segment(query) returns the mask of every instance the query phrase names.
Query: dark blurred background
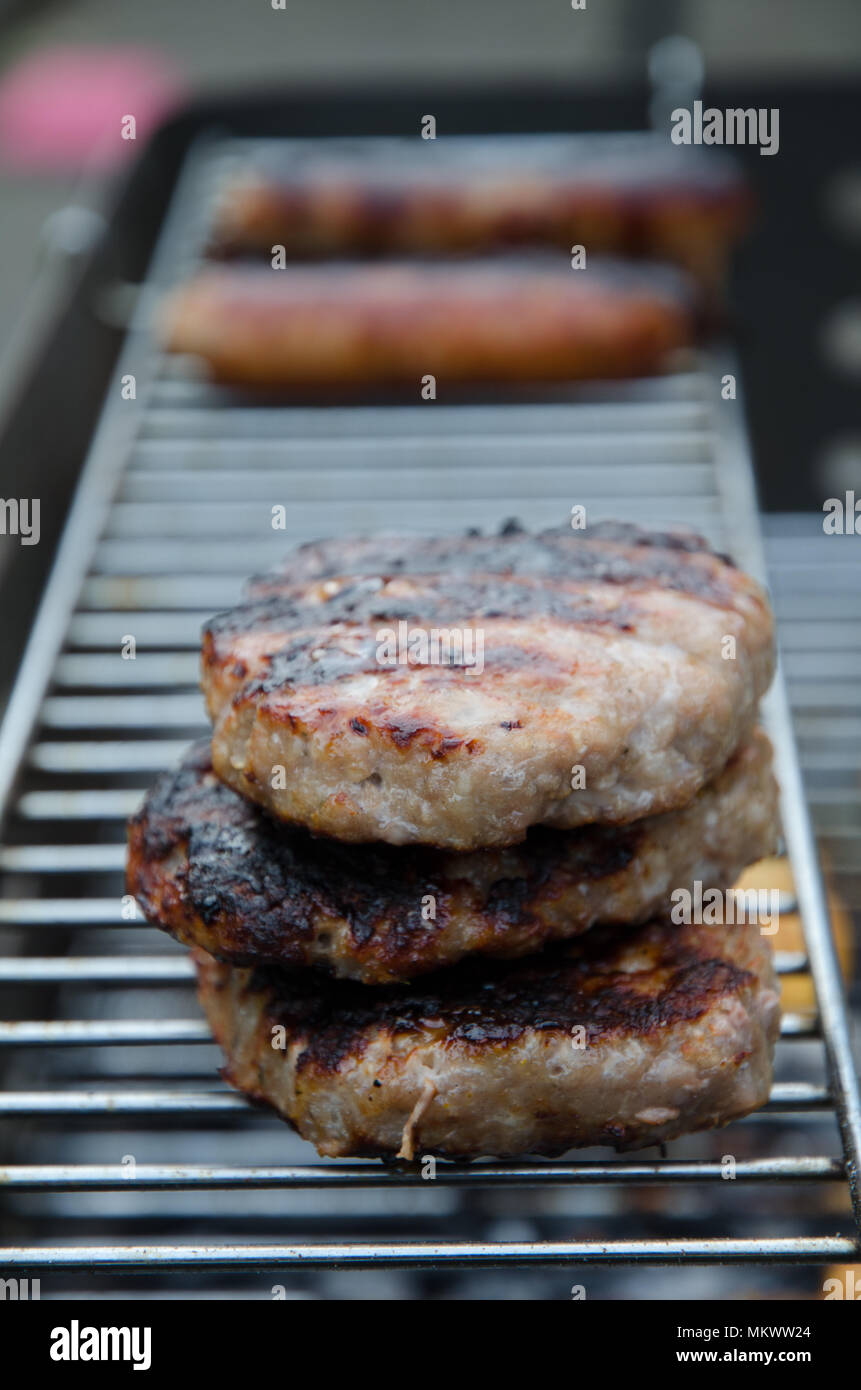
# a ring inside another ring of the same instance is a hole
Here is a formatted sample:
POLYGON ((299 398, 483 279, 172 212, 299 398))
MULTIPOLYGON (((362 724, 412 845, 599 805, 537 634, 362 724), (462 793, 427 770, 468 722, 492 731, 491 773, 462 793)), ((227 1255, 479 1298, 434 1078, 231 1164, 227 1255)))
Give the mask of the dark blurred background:
POLYGON ((31 0, 27 3, 0 2, 0 201, 4 215, 0 264, 0 388, 20 377, 33 339, 20 327, 40 272, 50 260, 81 250, 94 229, 80 209, 108 205, 123 161, 137 158, 151 129, 187 101, 270 92, 324 91, 331 99, 332 129, 351 121, 345 90, 427 100, 455 87, 476 98, 486 96, 486 129, 511 127, 508 97, 517 88, 571 97, 572 127, 648 122, 647 55, 667 35, 687 35, 701 51, 709 101, 780 106, 782 143, 776 158, 741 149, 762 209, 757 231, 739 256, 735 290, 758 467, 768 510, 819 509, 822 497, 861 483, 861 423, 857 397, 861 368, 861 161, 857 140, 861 70, 861 7, 856 0, 652 0, 586 0, 586 9, 573 10, 569 0, 434 0, 434 4, 295 0, 277 10, 270 0, 146 0, 31 0), (137 113, 137 140, 112 139, 120 113, 137 113))

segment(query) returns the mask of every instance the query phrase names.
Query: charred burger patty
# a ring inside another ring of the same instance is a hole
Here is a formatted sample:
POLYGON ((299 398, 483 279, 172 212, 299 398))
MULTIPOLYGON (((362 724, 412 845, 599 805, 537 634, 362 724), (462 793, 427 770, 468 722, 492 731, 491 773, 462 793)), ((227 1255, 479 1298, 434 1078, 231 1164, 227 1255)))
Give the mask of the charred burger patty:
POLYGON ((282 825, 218 780, 212 769, 208 742, 193 746, 177 771, 163 774, 130 824, 128 886, 149 917, 181 940, 234 964, 320 965, 337 975, 375 984, 405 980, 473 954, 522 956, 551 940, 574 937, 597 923, 640 923, 668 909, 671 891, 699 880, 706 887, 730 885, 745 866, 775 848, 776 793, 768 741, 759 731, 731 760, 725 770, 684 808, 621 828, 592 826, 569 832, 535 827, 520 846, 460 854, 419 847, 352 846, 282 825))
POLYGON ((636 929, 600 928, 529 959, 512 962, 467 961, 416 984, 373 990, 352 982, 324 981, 312 972, 232 967, 196 950, 201 1002, 225 1055, 227 1079, 251 1097, 272 1106, 324 1155, 411 1158, 424 1154, 459 1157, 563 1152, 572 1147, 604 1144, 633 1149, 727 1122, 760 1107, 768 1097, 779 1009, 769 947, 756 926, 686 927, 652 924, 636 929))

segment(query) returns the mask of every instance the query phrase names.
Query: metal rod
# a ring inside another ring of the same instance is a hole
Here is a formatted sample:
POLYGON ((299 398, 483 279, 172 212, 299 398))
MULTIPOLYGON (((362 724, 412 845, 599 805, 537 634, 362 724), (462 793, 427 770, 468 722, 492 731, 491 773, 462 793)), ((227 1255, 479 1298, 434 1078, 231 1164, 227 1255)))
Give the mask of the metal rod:
MULTIPOLYGON (((0 728, 0 826, 6 817, 10 795, 38 716, 40 704, 48 686, 55 657, 63 642, 92 550, 107 521, 113 496, 138 423, 137 412, 115 407, 122 399, 123 376, 133 374, 141 390, 154 373, 155 357, 143 346, 151 340, 144 306, 137 309, 129 337, 114 372, 91 449, 80 478, 50 576, 0 728)), ((169 268, 172 248, 183 222, 191 217, 197 192, 195 177, 190 177, 173 203, 160 234, 152 262, 150 276, 156 284, 169 268)))
MULTIPOLYGON (((385 1165, 369 1162, 270 1167, 136 1164, 133 1171, 120 1165, 40 1165, 0 1167, 0 1189, 27 1191, 122 1191, 132 1184, 139 1190, 231 1190, 291 1188, 420 1187, 430 1185, 417 1165, 385 1165)), ((432 1186, 486 1185, 508 1187, 559 1185, 647 1184, 719 1182, 747 1183, 846 1181, 842 1161, 824 1156, 735 1161, 731 1171, 722 1162, 669 1160, 650 1162, 635 1160, 568 1162, 436 1164, 432 1186)))
POLYGON ((0 958, 0 984, 77 983, 115 983, 119 984, 149 982, 157 983, 192 982, 195 977, 194 968, 187 954, 177 951, 176 955, 164 956, 125 956, 121 954, 104 957, 64 957, 0 958))
POLYGON ((852 1238, 837 1236, 747 1239, 697 1239, 582 1242, 381 1242, 235 1245, 32 1247, 9 1248, 3 1252, 5 1266, 16 1268, 151 1273, 167 1269, 233 1269, 359 1267, 383 1266, 404 1268, 479 1267, 518 1265, 612 1264, 622 1261, 652 1265, 673 1264, 714 1264, 732 1262, 806 1264, 835 1263, 857 1259, 860 1248, 852 1238))
MULTIPOLYGON (((833 1083, 838 1120, 847 1163, 847 1174, 857 1228, 861 1233, 861 1093, 849 1033, 843 983, 831 928, 826 895, 793 735, 792 718, 781 669, 763 703, 777 755, 783 830, 791 861, 825 1041, 826 1054, 833 1083)), ((748 566, 764 580, 766 573, 764 550, 758 522, 758 507, 746 436, 741 426, 743 401, 738 412, 716 411, 722 448, 720 476, 739 524, 740 540, 748 566)))

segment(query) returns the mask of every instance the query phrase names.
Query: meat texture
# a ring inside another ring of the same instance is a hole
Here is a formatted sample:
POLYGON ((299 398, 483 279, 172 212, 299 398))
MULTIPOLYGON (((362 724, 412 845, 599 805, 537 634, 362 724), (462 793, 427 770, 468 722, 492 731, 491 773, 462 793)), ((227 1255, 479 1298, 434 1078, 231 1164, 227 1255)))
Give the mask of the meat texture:
POLYGON ((526 955, 550 940, 575 937, 597 923, 638 923, 669 910, 671 893, 680 888, 728 888, 747 864, 772 852, 776 835, 776 795, 768 740, 758 732, 719 776, 682 809, 619 828, 595 826, 573 831, 532 828, 522 846, 460 854, 417 847, 352 846, 280 825, 214 777, 208 743, 194 745, 178 770, 161 777, 130 824, 128 886, 149 917, 181 940, 236 965, 322 966, 335 975, 377 985, 406 980, 475 953, 501 957, 526 955))
POLYGON ((478 262, 467 265, 331 263, 324 266, 209 266, 170 294, 160 316, 163 340, 167 350, 201 357, 216 382, 269 389, 406 388, 416 391, 432 376, 438 385, 552 382, 648 375, 664 369, 672 352, 693 342, 694 327, 690 294, 678 278, 658 268, 638 270, 595 263, 575 272, 568 265, 478 262))
MULTIPOLYGON (((213 725, 212 757, 217 776, 279 818, 343 840, 424 843, 461 851, 518 843, 534 823, 569 829, 597 822, 621 824, 682 806, 722 769, 753 728, 758 700, 771 680, 774 659, 771 611, 760 586, 698 541, 614 527, 608 533, 563 531, 465 539, 487 569, 464 569, 437 550, 434 572, 424 572, 420 547, 414 564, 389 573, 389 564, 373 565, 373 546, 357 572, 293 583, 289 574, 276 576, 270 589, 212 620, 204 634, 202 680, 213 725)), ((297 569, 314 562, 314 552, 299 553, 297 569)))
POLYGON ((477 253, 497 247, 544 245, 567 250, 579 243, 594 252, 677 261, 710 287, 721 282, 728 251, 750 222, 751 196, 733 164, 716 153, 609 137, 558 143, 528 138, 499 144, 448 136, 436 146, 430 142, 407 158, 388 146, 381 166, 368 151, 359 164, 334 151, 291 160, 259 158, 228 180, 217 201, 212 249, 220 255, 270 251, 277 244, 292 256, 477 253))
POLYGON ((780 1007, 769 947, 756 926, 684 927, 651 924, 638 929, 600 928, 537 956, 514 962, 468 961, 415 984, 378 990, 347 982, 322 983, 313 973, 232 967, 196 951, 200 999, 227 1061, 225 1076, 249 1097, 272 1106, 324 1155, 337 1157, 510 1156, 528 1153, 555 1154, 580 1146, 642 1147, 730 1121, 761 1106, 768 1097, 780 1007))

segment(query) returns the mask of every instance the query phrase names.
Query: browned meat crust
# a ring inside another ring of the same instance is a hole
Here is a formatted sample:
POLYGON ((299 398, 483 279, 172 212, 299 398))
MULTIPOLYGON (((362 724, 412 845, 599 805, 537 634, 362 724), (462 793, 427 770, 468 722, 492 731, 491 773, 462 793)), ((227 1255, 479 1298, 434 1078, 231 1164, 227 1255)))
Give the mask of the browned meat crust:
POLYGON ((662 532, 623 522, 592 522, 584 532, 561 526, 534 533, 511 519, 496 534, 486 535, 477 530, 435 537, 401 531, 320 540, 299 546, 275 570, 252 578, 246 587, 247 599, 272 597, 316 580, 352 576, 448 573, 515 574, 573 581, 645 587, 653 585, 690 594, 724 606, 749 583, 727 556, 715 554, 702 536, 681 529, 662 532))
POLYGON ((168 350, 201 357, 217 381, 253 387, 413 386, 417 394, 425 376, 434 375, 438 384, 534 382, 645 375, 662 369, 669 352, 693 341, 689 300, 673 276, 592 265, 578 272, 566 267, 480 262, 469 265, 351 265, 208 268, 172 293, 163 311, 163 338, 168 350))
POLYGON ((128 891, 136 896, 147 916, 184 941, 233 964, 323 965, 337 975, 376 984, 408 979, 477 952, 494 956, 522 956, 553 939, 573 937, 599 922, 638 923, 667 910, 671 891, 700 881, 706 888, 728 888, 747 864, 772 852, 775 843, 776 797, 767 738, 760 733, 735 756, 722 774, 683 809, 624 828, 590 827, 576 831, 532 830, 521 848, 456 855, 425 849, 377 845, 354 847, 281 826, 214 777, 208 743, 194 745, 177 771, 160 777, 129 826, 128 891))
MULTIPOLYGON (((444 546, 430 542, 413 569, 372 567, 373 542, 345 575, 292 584, 289 572, 255 585, 250 601, 212 620, 204 634, 202 679, 214 727, 213 763, 220 778, 282 819, 344 840, 431 844, 461 850, 517 843, 533 823, 569 828, 599 822, 620 824, 681 806, 718 772, 753 727, 757 702, 771 679, 774 655, 771 610, 758 584, 688 536, 670 544, 664 536, 595 531, 468 538, 464 548, 497 571, 461 570, 444 546), (481 666, 421 654, 386 665, 380 634, 403 631, 461 635, 483 646, 481 666), (438 571, 424 572, 432 556, 438 571)), ((337 545, 298 553, 297 569, 337 564, 337 545)), ((384 541, 382 558, 399 558, 384 541)))
POLYGON ((290 169, 277 161, 260 161, 229 181, 218 201, 213 249, 217 252, 267 251, 280 244, 292 255, 476 252, 502 246, 543 245, 564 248, 580 243, 595 252, 678 261, 710 284, 720 277, 728 248, 750 221, 751 196, 734 168, 721 159, 679 149, 645 150, 640 146, 606 148, 604 142, 582 145, 548 168, 534 147, 510 152, 504 168, 487 161, 459 166, 449 143, 446 149, 421 148, 407 164, 385 168, 352 167, 342 158, 315 154, 314 162, 290 169))
POLYGON ((432 1153, 452 1157, 564 1152, 567 1148, 604 1143, 627 1149, 657 1143, 686 1132, 722 1124, 763 1104, 770 1088, 772 1050, 778 1026, 778 998, 769 949, 756 926, 680 927, 653 924, 636 929, 601 928, 530 959, 504 963, 470 960, 415 985, 376 990, 345 982, 322 983, 311 973, 237 969, 196 951, 201 1002, 227 1059, 226 1076, 240 1089, 273 1107, 326 1156, 406 1156, 432 1153))

